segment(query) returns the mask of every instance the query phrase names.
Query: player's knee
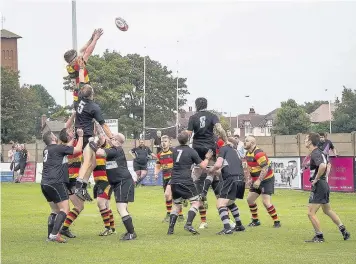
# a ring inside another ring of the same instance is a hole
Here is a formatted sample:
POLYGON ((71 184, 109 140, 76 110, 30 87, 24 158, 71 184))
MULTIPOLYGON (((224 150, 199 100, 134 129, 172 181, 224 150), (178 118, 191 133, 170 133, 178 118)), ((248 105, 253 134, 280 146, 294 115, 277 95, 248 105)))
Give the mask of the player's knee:
POLYGON ((196 210, 198 210, 201 204, 200 201, 192 201, 191 204, 192 207, 196 208, 196 210))

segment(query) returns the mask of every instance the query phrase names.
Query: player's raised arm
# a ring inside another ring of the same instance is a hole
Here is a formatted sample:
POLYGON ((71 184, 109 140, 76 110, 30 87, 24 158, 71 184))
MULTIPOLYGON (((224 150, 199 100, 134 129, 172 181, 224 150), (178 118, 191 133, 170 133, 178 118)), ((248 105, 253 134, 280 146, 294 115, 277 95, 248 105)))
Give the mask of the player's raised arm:
POLYGON ((83 53, 83 61, 86 63, 94 50, 97 42, 100 37, 101 37, 103 33, 103 29, 98 29, 94 31, 92 38, 92 40, 88 46, 86 47, 84 52, 83 53))
POLYGON ((205 158, 202 162, 197 152, 193 149, 192 150, 194 151, 193 160, 199 167, 203 169, 205 169, 208 165, 209 161, 212 157, 213 155, 213 151, 209 149, 210 150, 206 153, 205 158), (196 163, 197 162, 198 162, 201 161, 200 163, 196 163))
POLYGON ((73 154, 77 154, 82 152, 83 142, 83 130, 81 129, 77 129, 78 141, 75 147, 74 148, 73 154))

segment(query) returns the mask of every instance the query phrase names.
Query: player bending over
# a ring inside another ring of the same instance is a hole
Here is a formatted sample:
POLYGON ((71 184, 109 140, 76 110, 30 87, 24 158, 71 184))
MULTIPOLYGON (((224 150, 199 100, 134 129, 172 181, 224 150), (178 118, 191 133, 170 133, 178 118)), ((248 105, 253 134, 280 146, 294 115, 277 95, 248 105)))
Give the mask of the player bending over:
POLYGON ((320 228, 320 223, 316 215, 316 213, 321 207, 324 213, 336 224, 344 239, 344 240, 348 240, 350 237, 350 233, 348 232, 338 216, 331 208, 329 201, 330 189, 327 180, 327 169, 328 161, 326 155, 318 147, 318 143, 320 142, 320 138, 319 134, 315 133, 311 133, 305 137, 305 147, 309 150, 310 154, 310 165, 311 175, 313 174, 310 180, 312 184, 312 188, 309 200, 308 212, 308 216, 312 224, 315 231, 315 236, 310 240, 304 242, 324 242, 324 237, 322 232, 320 228))
MULTIPOLYGON (((171 210, 172 210, 172 192, 170 182, 172 173, 173 165, 173 150, 170 146, 171 142, 170 138, 165 135, 160 138, 161 142, 161 147, 162 147, 161 151, 157 154, 157 158, 154 175, 157 181, 159 172, 162 171, 163 181, 163 187, 165 198, 166 209, 167 211, 166 216, 162 222, 169 222, 171 210)), ((181 209, 179 212, 178 221, 184 221, 184 217, 181 209)))
POLYGON ((243 199, 245 189, 244 174, 242 163, 238 156, 237 152, 235 151, 231 145, 224 144, 219 150, 219 154, 216 162, 212 168, 208 171, 212 174, 214 174, 221 170, 222 182, 220 192, 218 196, 217 203, 217 207, 220 218, 223 223, 224 229, 217 234, 221 235, 226 234, 231 234, 235 231, 244 231, 245 229, 241 222, 240 215, 238 208, 235 202, 236 199, 243 199), (233 230, 231 226, 228 211, 229 209, 235 220, 236 224, 233 230))
POLYGON ((98 156, 106 157, 106 169, 109 182, 113 189, 115 197, 117 209, 121 217, 127 232, 121 236, 121 240, 131 240, 136 239, 137 236, 134 230, 132 219, 128 211, 128 202, 134 202, 134 191, 135 189, 134 182, 130 173, 127 166, 127 162, 124 151, 122 147, 125 141, 125 136, 119 133, 115 134, 111 141, 113 146, 109 148, 105 149, 101 148, 95 151, 98 156))
POLYGON ((271 196, 274 192, 274 185, 275 179, 270 160, 268 158, 265 152, 256 146, 256 139, 252 136, 247 136, 245 139, 244 147, 246 151, 247 149, 246 158, 247 162, 250 173, 249 186, 250 184, 250 191, 248 195, 247 200, 252 216, 252 222, 248 225, 251 227, 258 226, 261 224, 258 217, 258 211, 256 201, 259 196, 262 195, 262 200, 264 205, 274 222, 274 227, 277 228, 281 227, 281 225, 275 208, 271 202, 271 196))
POLYGON ((173 160, 174 164, 172 172, 171 183, 172 195, 174 204, 173 209, 170 215, 170 219, 168 232, 168 236, 174 233, 174 227, 178 217, 178 213, 181 209, 183 199, 188 199, 191 203, 191 207, 188 213, 187 220, 184 229, 193 234, 200 234, 193 228, 192 223, 201 204, 199 195, 193 181, 191 168, 195 164, 199 165, 204 170, 213 154, 212 150, 208 150, 205 155, 204 161, 199 157, 198 153, 187 145, 189 139, 189 135, 187 132, 183 132, 178 135, 178 140, 180 145, 173 149, 173 160))
POLYGON ((79 139, 76 147, 61 145, 57 145, 58 139, 52 132, 46 132, 43 136, 43 140, 46 146, 43 152, 43 167, 41 185, 41 189, 43 194, 50 206, 52 211, 48 219, 48 241, 54 241, 65 244, 66 240, 60 236, 59 232, 66 218, 66 216, 69 211, 68 191, 67 186, 69 180, 68 173, 68 165, 66 156, 75 154, 81 152, 83 141, 83 131, 78 128, 77 132, 79 139))

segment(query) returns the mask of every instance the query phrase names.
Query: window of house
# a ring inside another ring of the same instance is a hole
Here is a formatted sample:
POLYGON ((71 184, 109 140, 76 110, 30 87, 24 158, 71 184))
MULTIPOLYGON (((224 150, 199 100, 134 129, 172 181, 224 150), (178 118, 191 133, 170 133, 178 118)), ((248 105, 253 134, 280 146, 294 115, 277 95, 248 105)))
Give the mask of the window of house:
POLYGON ((6 51, 2 50, 2 58, 4 61, 5 57, 5 52, 6 51))
POLYGON ((263 127, 261 127, 261 133, 264 133, 265 132, 265 128, 263 127))
POLYGON ((9 59, 9 50, 6 51, 5 59, 9 59))
POLYGON ((10 60, 13 59, 13 51, 11 49, 9 57, 10 60))

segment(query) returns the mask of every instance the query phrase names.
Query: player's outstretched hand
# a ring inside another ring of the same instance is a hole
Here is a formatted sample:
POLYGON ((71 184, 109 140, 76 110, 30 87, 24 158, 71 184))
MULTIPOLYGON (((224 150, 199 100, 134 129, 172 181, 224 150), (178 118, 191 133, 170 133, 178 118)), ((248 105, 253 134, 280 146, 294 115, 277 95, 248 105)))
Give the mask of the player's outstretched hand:
POLYGON ((82 129, 78 128, 76 132, 78 133, 76 134, 80 137, 84 137, 83 136, 84 133, 82 129))
POLYGON ((95 35, 96 39, 98 39, 102 36, 104 32, 103 29, 100 28, 96 30, 95 35))
POLYGON ((210 149, 209 149, 205 156, 206 158, 210 160, 211 159, 213 155, 213 151, 210 149))

